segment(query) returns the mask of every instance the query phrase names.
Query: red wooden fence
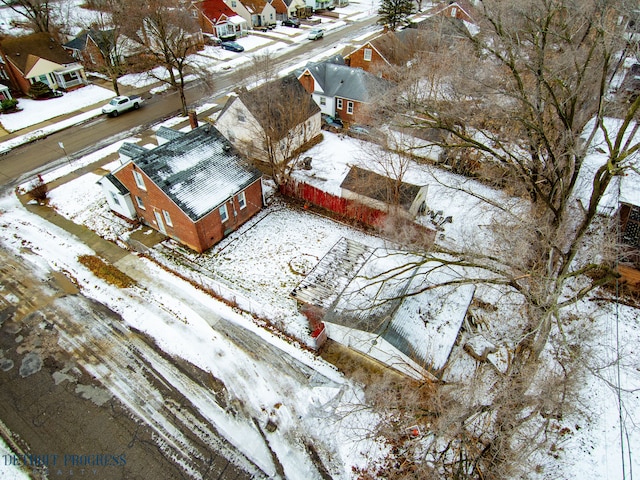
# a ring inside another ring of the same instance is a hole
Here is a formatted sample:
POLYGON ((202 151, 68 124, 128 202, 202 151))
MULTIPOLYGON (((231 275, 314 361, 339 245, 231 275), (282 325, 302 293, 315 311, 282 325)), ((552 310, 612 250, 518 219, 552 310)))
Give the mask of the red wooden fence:
MULTIPOLYGON (((287 184, 280 186, 280 192, 284 195, 302 200, 311 204, 328 210, 344 217, 381 230, 383 229, 388 217, 388 213, 374 208, 353 200, 331 194, 306 183, 290 180, 287 184)), ((426 227, 410 222, 411 230, 408 234, 412 241, 418 241, 423 244, 432 244, 435 238, 435 231, 426 227)))

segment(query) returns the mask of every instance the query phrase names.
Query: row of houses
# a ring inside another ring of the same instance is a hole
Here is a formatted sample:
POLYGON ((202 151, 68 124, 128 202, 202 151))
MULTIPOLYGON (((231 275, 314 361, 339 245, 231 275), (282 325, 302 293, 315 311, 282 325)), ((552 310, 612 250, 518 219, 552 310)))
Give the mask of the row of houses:
MULTIPOLYGON (((87 84, 86 70, 101 71, 107 64, 120 65, 140 53, 139 45, 127 38, 115 38, 114 30, 103 30, 89 28, 62 45, 45 32, 19 37, 8 37, 0 43, 0 99, 27 94, 32 84, 39 81, 44 82, 53 90, 67 91, 87 84)), ((251 29, 274 26, 276 21, 294 17, 307 18, 316 11, 326 9, 333 5, 334 0, 198 0, 188 4, 200 28, 197 38, 199 44, 203 43, 202 33, 221 39, 231 39, 247 35, 251 29)), ((353 52, 345 52, 344 65, 362 69, 378 76, 390 76, 383 73, 385 65, 401 65, 423 40, 420 34, 435 29, 428 19, 445 17, 469 24, 472 20, 466 0, 445 3, 441 8, 434 7, 427 14, 427 19, 415 24, 415 29, 389 33, 362 46, 353 52)), ((333 83, 328 79, 346 71, 333 66, 324 67, 325 72, 315 71, 313 88, 318 90, 317 99, 321 101, 325 82, 333 83)), ((350 82, 343 81, 343 88, 352 88, 359 91, 353 94, 363 95, 366 90, 371 90, 373 85, 362 85, 373 82, 352 72, 350 82)), ((355 104, 338 105, 334 110, 331 104, 321 104, 324 113, 332 116, 351 115, 355 104)), ((341 6, 347 1, 342 0, 337 4, 341 6)), ((341 96, 340 92, 334 91, 335 96, 341 96)))

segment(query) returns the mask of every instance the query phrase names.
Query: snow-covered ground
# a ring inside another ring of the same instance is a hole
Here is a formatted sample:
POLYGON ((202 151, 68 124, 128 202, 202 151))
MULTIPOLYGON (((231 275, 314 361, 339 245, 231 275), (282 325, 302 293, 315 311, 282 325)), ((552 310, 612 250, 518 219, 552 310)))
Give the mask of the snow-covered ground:
POLYGON ((44 100, 34 100, 27 98, 19 98, 19 107, 21 111, 14 113, 4 114, 0 114, 0 125, 9 132, 15 132, 27 127, 43 122, 68 113, 77 111, 85 107, 91 106, 111 98, 115 95, 112 91, 96 85, 88 85, 83 88, 66 93, 61 97, 44 100))
MULTIPOLYGON (((294 270, 309 268, 328 251, 338 238, 345 236, 373 246, 389 244, 385 240, 358 232, 346 226, 305 211, 292 210, 273 202, 250 225, 231 235, 205 255, 193 255, 191 259, 205 271, 211 272, 211 278, 225 287, 237 304, 262 315, 292 336, 304 339, 306 321, 299 314, 288 294, 301 278, 294 270)), ((578 413, 564 420, 571 433, 559 448, 558 459, 549 458, 544 467, 545 475, 575 476, 583 479, 588 471, 591 478, 621 478, 620 441, 616 384, 616 371, 610 364, 615 352, 614 328, 620 328, 623 350, 622 395, 626 445, 640 444, 640 433, 636 428, 639 378, 637 369, 633 366, 637 359, 632 346, 640 340, 636 309, 620 305, 614 312, 611 305, 599 306, 591 301, 574 307, 575 316, 596 314, 595 337, 600 339, 593 348, 589 367, 599 372, 600 376, 591 375, 586 379, 578 413)), ((443 185, 461 181, 451 174, 413 165, 405 181, 429 185, 428 203, 453 215, 453 222, 443 232, 446 239, 463 240, 473 228, 480 228, 495 213, 480 210, 476 199, 467 194, 445 195, 439 190, 443 185)), ((333 190, 340 182, 351 164, 376 166, 366 155, 375 151, 358 140, 326 132, 324 141, 307 153, 313 158, 312 172, 299 172, 300 177, 333 190)), ((95 175, 88 174, 54 190, 51 194, 51 202, 59 212, 104 234, 116 223, 95 188, 95 175)), ((152 333, 160 343, 177 355, 180 349, 172 349, 171 328, 152 333)), ((468 189, 486 189, 486 187, 464 180, 468 189)), ((635 469, 639 468, 638 460, 631 456, 629 461, 635 469)), ((362 459, 348 458, 347 463, 357 464, 362 459)), ((115 149, 111 147, 103 152, 105 156, 115 149)), ((96 152, 91 160, 100 158, 100 152, 96 152)), ((175 264, 177 270, 185 267, 175 264)))
MULTIPOLYGON (((315 389, 304 382, 272 372, 269 366, 243 356, 235 362, 217 362, 212 350, 230 360, 236 355, 200 315, 182 303, 171 303, 169 298, 150 297, 155 305, 166 303, 170 310, 181 312, 181 322, 145 305, 138 293, 115 290, 90 274, 76 261, 79 254, 88 252, 86 246, 27 211, 12 197, 5 197, 0 203, 0 245, 16 252, 24 252, 22 241, 30 244, 33 253, 29 258, 44 269, 64 270, 82 280, 83 292, 123 314, 127 324, 149 333, 166 352, 185 358, 229 383, 256 417, 272 416, 279 421, 279 432, 271 447, 280 454, 289 478, 309 478, 309 465, 299 455, 299 438, 318 438, 329 452, 336 453, 336 478, 352 478, 350 466, 363 466, 386 452, 379 444, 360 438, 360 428, 369 428, 377 420, 371 416, 351 417, 349 423, 340 420, 353 403, 361 400, 362 392, 333 369, 330 365, 259 327, 251 318, 195 291, 189 285, 148 263, 148 269, 163 282, 193 296, 220 316, 258 334, 264 340, 331 380, 315 389), (318 422, 320 413, 327 422, 318 422)), ((570 433, 552 457, 550 453, 540 478, 622 478, 623 461, 628 479, 632 470, 640 471, 635 445, 640 445, 639 381, 637 344, 640 340, 637 309, 622 305, 586 302, 576 306, 573 313, 578 317, 594 316, 592 339, 597 339, 590 352, 590 373, 585 380, 578 413, 563 420, 570 433)), ((294 270, 311 266, 343 235, 377 247, 387 242, 308 212, 292 210, 273 202, 253 223, 228 237, 206 255, 190 258, 212 273, 212 279, 246 301, 246 307, 256 310, 294 337, 305 339, 305 325, 288 294, 301 278, 294 270)), ((405 181, 420 185, 429 184, 429 207, 453 218, 442 233, 445 240, 461 241, 488 225, 496 213, 484 210, 472 196, 452 196, 443 185, 464 181, 467 187, 497 197, 501 194, 461 178, 412 165, 405 181)), ((108 211, 95 184, 96 176, 91 173, 51 191, 51 201, 60 213, 113 239, 127 230, 108 211)), ((349 137, 325 133, 325 140, 307 154, 313 158, 313 170, 298 177, 334 193, 350 165, 359 164, 375 169, 375 163, 366 157, 372 149, 349 137)), ((305 31, 278 27, 269 40, 258 36, 240 40, 251 53, 267 49, 283 49, 288 42, 306 41, 305 31)), ((207 47, 199 60, 209 70, 249 62, 249 57, 207 47)), ((115 144, 48 175, 47 180, 103 158, 118 150, 115 144)), ((343 10, 352 16, 367 15, 374 10, 373 4, 353 2, 343 10)), ((21 104, 34 124, 45 119, 44 111, 21 104)), ((203 414, 214 421, 226 422, 213 408, 203 414)), ((0 28, 8 26, 7 9, 0 9, 0 28)), ((123 78, 129 85, 142 86, 146 78, 123 78)), ((82 88, 78 96, 96 101, 95 95, 82 88)), ((10 116, 0 116, 3 127, 12 129, 10 116)), ((68 98, 69 93, 60 99, 38 102, 38 106, 68 98)), ((265 464, 265 458, 254 458, 257 464, 265 464)))

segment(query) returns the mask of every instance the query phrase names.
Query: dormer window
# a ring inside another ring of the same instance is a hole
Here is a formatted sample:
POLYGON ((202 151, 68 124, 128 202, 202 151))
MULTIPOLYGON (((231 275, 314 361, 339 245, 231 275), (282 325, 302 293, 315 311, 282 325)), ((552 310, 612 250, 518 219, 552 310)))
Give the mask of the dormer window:
POLYGON ((145 185, 143 176, 137 171, 133 169, 133 176, 136 184, 140 189, 145 190, 146 190, 146 186, 145 185))

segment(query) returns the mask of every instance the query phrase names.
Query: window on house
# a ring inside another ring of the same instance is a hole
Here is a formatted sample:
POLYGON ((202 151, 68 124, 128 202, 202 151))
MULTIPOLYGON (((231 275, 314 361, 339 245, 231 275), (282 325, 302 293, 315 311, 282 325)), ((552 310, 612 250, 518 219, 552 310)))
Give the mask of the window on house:
POLYGON ((229 217, 228 218, 228 213, 226 204, 219 207, 219 213, 221 218, 221 222, 223 223, 227 221, 229 217))
POLYGON ((237 115, 238 122, 245 122, 246 118, 244 114, 244 112, 239 111, 238 110, 237 115))
POLYGON ((319 100, 320 101, 320 105, 322 105, 322 106, 326 105, 326 98, 324 97, 320 97, 319 100))
POLYGON ((162 210, 163 215, 166 225, 171 226, 173 226, 170 215, 168 211, 162 210))
POLYGON ((120 202, 117 195, 113 192, 110 192, 111 198, 114 204, 116 205, 120 205, 120 202))
POLYGON ((241 192, 237 197, 239 206, 241 210, 245 208, 246 208, 246 199, 245 192, 241 192))
POLYGON ((134 179, 136 184, 140 189, 145 190, 146 190, 146 188, 143 177, 138 171, 134 170, 132 170, 134 179))
POLYGON ((451 11, 451 17, 456 17, 457 12, 457 8, 456 7, 452 7, 450 13, 451 11))
POLYGON ((372 49, 368 48, 365 48, 364 51, 364 60, 367 61, 371 61, 372 57, 372 49))
POLYGON ((231 1, 231 6, 232 8, 236 8, 237 4, 238 3, 234 0, 231 1))
POLYGON ((143 200, 140 197, 136 196, 135 195, 135 199, 138 207, 144 210, 145 208, 143 200))
POLYGON ((349 114, 353 114, 354 108, 354 103, 350 101, 348 101, 347 104, 347 113, 349 114))
POLYGON ((342 110, 343 106, 343 100, 339 98, 340 99, 337 99, 336 107, 338 110, 342 110))

